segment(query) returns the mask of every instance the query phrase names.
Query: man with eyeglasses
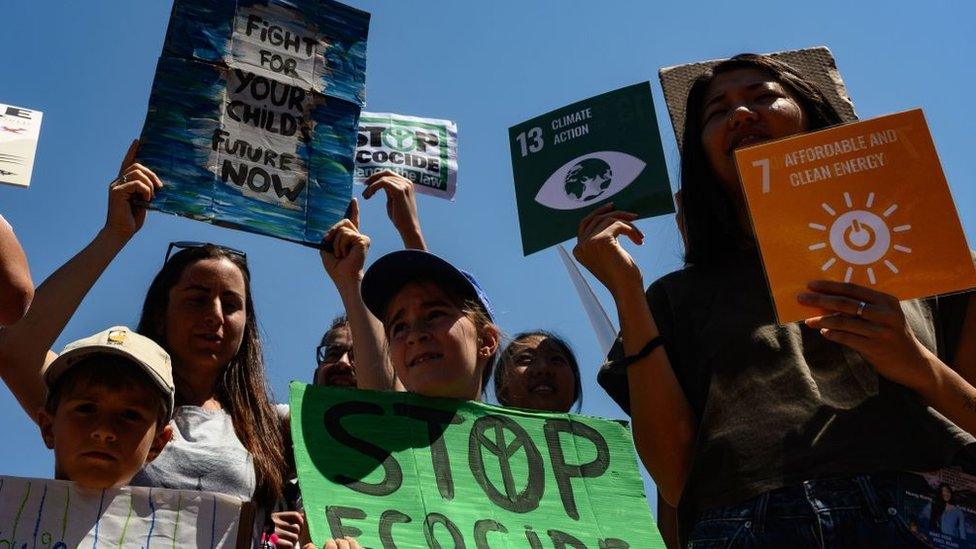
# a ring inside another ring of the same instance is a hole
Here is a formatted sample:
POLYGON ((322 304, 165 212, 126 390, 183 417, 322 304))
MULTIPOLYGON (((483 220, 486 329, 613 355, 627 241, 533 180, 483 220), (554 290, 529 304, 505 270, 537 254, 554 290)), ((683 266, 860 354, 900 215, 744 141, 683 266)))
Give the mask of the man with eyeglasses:
POLYGON ((316 351, 317 365, 313 379, 313 384, 325 386, 353 388, 357 386, 351 335, 347 318, 343 314, 333 320, 330 327, 323 336, 321 342, 316 351))

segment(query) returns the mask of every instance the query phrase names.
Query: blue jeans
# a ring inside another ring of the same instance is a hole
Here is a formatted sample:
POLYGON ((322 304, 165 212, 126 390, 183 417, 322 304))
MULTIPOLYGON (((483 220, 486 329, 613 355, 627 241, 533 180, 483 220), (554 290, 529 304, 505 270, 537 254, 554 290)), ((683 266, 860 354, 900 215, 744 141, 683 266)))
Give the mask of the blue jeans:
POLYGON ((797 485, 771 491, 747 501, 701 512, 688 538, 688 549, 717 548, 785 548, 789 549, 930 547, 911 530, 901 511, 904 494, 900 480, 904 477, 899 474, 877 474, 838 479, 810 480, 797 485))

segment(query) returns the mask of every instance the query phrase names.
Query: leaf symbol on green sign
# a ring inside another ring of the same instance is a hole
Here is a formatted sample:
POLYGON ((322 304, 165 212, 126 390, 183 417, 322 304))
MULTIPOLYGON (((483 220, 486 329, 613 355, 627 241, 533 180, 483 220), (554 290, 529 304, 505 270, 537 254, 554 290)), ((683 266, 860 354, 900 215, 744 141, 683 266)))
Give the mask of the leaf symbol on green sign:
POLYGON ((545 207, 561 210, 573 210, 587 207, 611 197, 628 187, 642 172, 646 166, 645 161, 629 154, 613 151, 600 151, 573 158, 551 174, 539 190, 534 200, 545 207))
POLYGON ((384 129, 382 137, 384 144, 390 148, 401 152, 405 152, 413 150, 415 145, 414 140, 414 134, 410 129, 394 126, 384 129))

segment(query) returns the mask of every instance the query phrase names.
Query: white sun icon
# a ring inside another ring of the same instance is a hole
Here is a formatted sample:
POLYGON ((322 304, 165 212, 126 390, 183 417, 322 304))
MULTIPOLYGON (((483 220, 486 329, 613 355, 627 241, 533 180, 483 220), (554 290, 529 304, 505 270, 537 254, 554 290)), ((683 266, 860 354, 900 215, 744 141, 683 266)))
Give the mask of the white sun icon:
POLYGON ((829 270, 838 262, 838 258, 848 264, 844 275, 844 282, 850 282, 855 273, 855 267, 865 266, 868 280, 873 286, 877 282, 876 263, 880 262, 893 274, 899 274, 897 266, 888 255, 890 250, 910 255, 912 249, 893 242, 897 235, 911 230, 911 225, 907 224, 888 227, 889 218, 898 208, 898 204, 892 204, 879 213, 871 211, 875 206, 875 193, 869 193, 863 209, 855 209, 850 192, 843 192, 846 211, 837 212, 827 201, 821 204, 822 209, 832 218, 827 224, 809 223, 809 228, 827 233, 825 241, 820 241, 808 246, 809 251, 814 251, 829 248, 833 253, 821 266, 821 270, 825 272, 829 270))

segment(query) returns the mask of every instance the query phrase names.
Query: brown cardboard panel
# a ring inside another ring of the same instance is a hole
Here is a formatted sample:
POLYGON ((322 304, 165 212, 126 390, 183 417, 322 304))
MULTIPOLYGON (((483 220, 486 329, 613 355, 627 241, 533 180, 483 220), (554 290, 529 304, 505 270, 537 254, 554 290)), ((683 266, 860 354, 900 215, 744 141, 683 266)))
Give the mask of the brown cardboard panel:
MULTIPOLYGON (((840 115, 845 122, 858 120, 853 105, 830 50, 824 46, 804 49, 771 53, 766 54, 792 67, 802 76, 816 85, 840 115)), ((682 146, 687 96, 693 82, 704 70, 721 62, 726 59, 712 60, 661 68, 659 75, 679 150, 682 146)))

